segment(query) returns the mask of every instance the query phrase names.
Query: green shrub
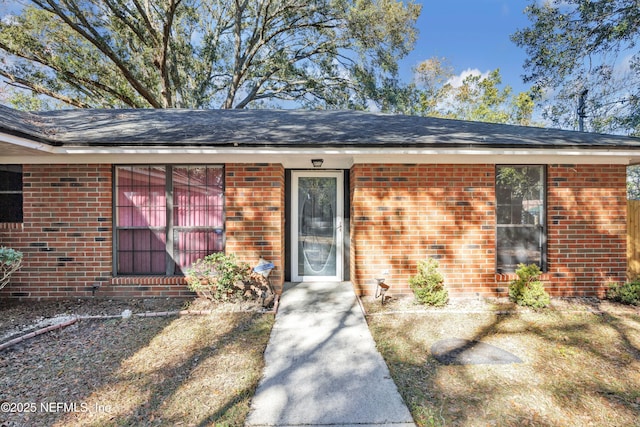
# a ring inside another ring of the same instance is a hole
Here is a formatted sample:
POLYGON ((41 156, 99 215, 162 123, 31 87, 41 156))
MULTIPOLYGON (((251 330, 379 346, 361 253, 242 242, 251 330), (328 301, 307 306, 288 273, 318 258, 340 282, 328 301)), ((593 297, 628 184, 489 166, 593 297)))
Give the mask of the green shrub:
POLYGON ((448 301, 448 292, 444 285, 444 278, 438 270, 439 264, 435 259, 429 258, 430 259, 418 261, 418 274, 409 279, 409 283, 416 297, 417 301, 423 304, 437 307, 446 305, 448 301))
POLYGON ((13 249, 5 247, 0 247, 0 289, 2 289, 5 285, 9 283, 10 278, 13 272, 17 271, 22 265, 23 255, 22 253, 13 249))
POLYGON ((251 273, 249 265, 243 262, 239 262, 236 258, 234 254, 214 253, 196 261, 187 269, 186 280, 190 290, 217 301, 233 299, 242 295, 244 287, 243 284, 249 277, 251 273))
POLYGON ((626 304, 640 306, 640 279, 636 279, 633 281, 622 284, 613 284, 607 291, 607 298, 611 300, 626 304))
POLYGON ((548 294, 544 289, 544 286, 540 280, 541 271, 537 265, 533 264, 528 265, 520 264, 516 272, 518 279, 512 281, 509 286, 509 299, 519 305, 535 308, 542 308, 547 307, 550 303, 550 298, 548 294))

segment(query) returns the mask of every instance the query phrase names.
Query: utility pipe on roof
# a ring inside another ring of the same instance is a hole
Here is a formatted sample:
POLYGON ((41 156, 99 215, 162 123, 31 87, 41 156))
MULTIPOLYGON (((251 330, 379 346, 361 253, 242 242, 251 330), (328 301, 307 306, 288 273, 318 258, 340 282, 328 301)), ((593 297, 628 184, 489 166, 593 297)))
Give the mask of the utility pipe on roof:
POLYGON ((588 93, 588 89, 584 89, 580 95, 577 111, 578 116, 579 120, 579 130, 580 132, 584 132, 584 118, 586 118, 586 104, 585 106, 586 97, 588 93))

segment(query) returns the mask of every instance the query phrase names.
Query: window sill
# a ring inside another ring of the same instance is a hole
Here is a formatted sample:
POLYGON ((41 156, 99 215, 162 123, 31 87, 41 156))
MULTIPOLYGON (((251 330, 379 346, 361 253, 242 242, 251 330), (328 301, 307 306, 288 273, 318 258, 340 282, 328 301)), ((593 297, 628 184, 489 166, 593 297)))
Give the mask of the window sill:
POLYGON ((110 281, 110 285, 186 285, 186 278, 183 276, 146 276, 121 276, 113 277, 110 281))
POLYGON ((22 231, 24 227, 24 226, 22 222, 0 222, 0 230, 17 230, 22 231))
MULTIPOLYGON (((495 279, 497 283, 508 282, 518 279, 518 277, 516 273, 496 273, 495 275, 495 279)), ((551 274, 547 273, 543 273, 539 276, 541 281, 546 281, 551 279, 551 274)))

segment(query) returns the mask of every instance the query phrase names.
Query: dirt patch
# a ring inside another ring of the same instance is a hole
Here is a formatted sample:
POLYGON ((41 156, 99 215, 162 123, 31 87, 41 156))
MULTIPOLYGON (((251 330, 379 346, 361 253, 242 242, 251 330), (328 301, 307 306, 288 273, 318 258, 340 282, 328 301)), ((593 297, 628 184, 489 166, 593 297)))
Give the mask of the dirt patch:
POLYGON ((467 364, 500 364, 523 363, 520 358, 498 347, 481 342, 457 338, 448 338, 435 342, 430 348, 431 353, 437 361, 443 364, 456 364, 460 365, 467 364))

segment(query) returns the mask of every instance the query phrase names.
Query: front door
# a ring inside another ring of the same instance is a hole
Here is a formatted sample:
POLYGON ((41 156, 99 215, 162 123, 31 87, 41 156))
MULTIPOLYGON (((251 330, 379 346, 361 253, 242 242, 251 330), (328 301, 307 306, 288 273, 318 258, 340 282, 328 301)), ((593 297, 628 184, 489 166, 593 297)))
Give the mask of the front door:
POLYGON ((343 231, 342 227, 343 215, 343 175, 341 171, 292 171, 291 198, 291 251, 292 281, 341 281, 343 274, 343 231))

